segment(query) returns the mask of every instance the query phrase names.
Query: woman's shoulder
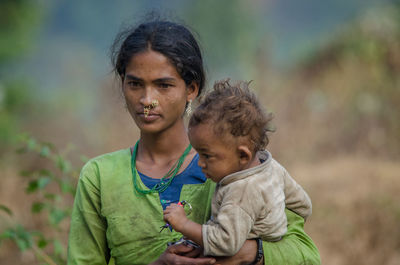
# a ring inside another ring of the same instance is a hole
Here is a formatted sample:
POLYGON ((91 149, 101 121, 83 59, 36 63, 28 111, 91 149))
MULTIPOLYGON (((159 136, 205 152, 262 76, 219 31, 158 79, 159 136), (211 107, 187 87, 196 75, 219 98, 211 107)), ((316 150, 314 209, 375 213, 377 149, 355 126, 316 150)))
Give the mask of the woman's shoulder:
POLYGON ((125 159, 130 158, 131 154, 130 152, 130 148, 124 148, 126 149, 122 149, 115 151, 99 155, 90 159, 86 164, 95 163, 107 163, 119 161, 122 159, 125 159))
POLYGON ((95 157, 88 160, 82 168, 81 175, 88 174, 97 174, 100 172, 108 171, 112 171, 117 168, 125 167, 130 165, 130 161, 131 155, 129 147, 124 149, 119 150, 112 152, 106 153, 95 157))

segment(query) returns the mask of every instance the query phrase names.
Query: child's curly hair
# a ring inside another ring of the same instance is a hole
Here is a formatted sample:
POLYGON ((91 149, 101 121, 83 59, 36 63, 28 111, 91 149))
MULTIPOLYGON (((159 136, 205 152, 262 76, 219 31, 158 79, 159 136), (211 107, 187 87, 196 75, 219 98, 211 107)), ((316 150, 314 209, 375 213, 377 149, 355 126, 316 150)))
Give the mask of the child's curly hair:
POLYGON ((254 93, 250 91, 249 86, 250 82, 239 81, 234 84, 230 84, 230 79, 226 79, 215 83, 212 91, 205 95, 200 104, 194 112, 189 122, 189 127, 193 127, 199 124, 207 122, 213 123, 214 131, 217 135, 223 135, 224 132, 229 132, 235 137, 248 137, 253 146, 251 146, 254 152, 262 150, 266 147, 269 141, 267 133, 274 131, 270 123, 273 118, 272 113, 266 113, 254 93))

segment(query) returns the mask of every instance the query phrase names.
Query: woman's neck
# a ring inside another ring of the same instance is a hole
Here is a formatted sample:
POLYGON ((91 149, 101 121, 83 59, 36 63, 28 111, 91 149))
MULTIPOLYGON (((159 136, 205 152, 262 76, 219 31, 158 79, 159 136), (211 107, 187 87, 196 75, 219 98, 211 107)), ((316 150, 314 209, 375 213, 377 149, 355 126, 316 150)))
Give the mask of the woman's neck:
POLYGON ((183 123, 181 124, 170 128, 162 132, 158 133, 153 133, 149 134, 141 132, 140 142, 139 145, 138 156, 141 161, 145 161, 159 163, 166 163, 171 160, 174 160, 180 156, 189 144, 189 141, 186 130, 183 123))

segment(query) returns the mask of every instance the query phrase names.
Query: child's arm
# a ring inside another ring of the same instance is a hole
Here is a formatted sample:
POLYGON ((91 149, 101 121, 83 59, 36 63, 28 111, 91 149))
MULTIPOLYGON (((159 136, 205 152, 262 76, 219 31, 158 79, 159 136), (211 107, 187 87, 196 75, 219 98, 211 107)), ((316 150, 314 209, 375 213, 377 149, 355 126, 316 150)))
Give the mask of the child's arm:
POLYGON ((311 199, 303 188, 292 178, 288 172, 284 168, 284 183, 285 203, 286 207, 291 210, 302 216, 305 220, 311 215, 312 211, 312 206, 311 199))
POLYGON ((167 207, 164 211, 164 220, 169 223, 172 227, 174 229, 178 232, 182 233, 186 237, 203 247, 202 232, 202 225, 196 223, 187 218, 184 210, 182 206, 173 203, 167 207))

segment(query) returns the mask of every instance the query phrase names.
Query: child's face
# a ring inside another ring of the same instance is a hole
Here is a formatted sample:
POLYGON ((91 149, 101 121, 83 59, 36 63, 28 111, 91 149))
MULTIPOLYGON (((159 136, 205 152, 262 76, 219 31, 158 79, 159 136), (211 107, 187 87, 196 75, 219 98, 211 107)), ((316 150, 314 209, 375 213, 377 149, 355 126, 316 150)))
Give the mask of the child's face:
MULTIPOLYGON (((218 136, 213 132, 213 127, 208 124, 200 124, 189 128, 189 138, 192 146, 199 153, 199 160, 198 164, 202 169, 203 173, 209 178, 215 182, 219 182, 224 177, 235 172, 242 170, 240 163, 238 150, 236 144, 231 143, 225 139, 221 139, 225 136, 218 136)), ((229 135, 228 137, 233 137, 229 135)))

